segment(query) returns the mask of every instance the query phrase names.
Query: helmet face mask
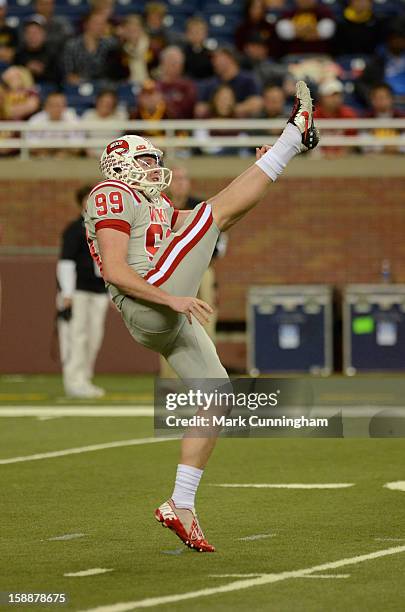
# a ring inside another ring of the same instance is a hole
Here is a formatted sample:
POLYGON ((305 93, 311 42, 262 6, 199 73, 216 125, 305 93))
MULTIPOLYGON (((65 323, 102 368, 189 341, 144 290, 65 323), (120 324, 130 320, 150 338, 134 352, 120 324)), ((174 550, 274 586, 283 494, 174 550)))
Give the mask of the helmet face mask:
POLYGON ((163 152, 155 147, 150 141, 138 136, 128 135, 109 143, 101 156, 100 169, 106 179, 120 180, 153 198, 157 196, 170 185, 172 174, 171 170, 163 166, 163 152))

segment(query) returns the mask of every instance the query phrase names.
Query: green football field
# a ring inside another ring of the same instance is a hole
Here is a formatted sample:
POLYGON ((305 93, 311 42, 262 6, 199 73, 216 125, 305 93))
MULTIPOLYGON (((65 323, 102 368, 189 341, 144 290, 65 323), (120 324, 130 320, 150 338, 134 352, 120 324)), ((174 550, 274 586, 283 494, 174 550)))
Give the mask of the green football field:
POLYGON ((405 491, 386 488, 385 484, 405 480, 405 438, 369 439, 220 439, 198 491, 198 512, 206 537, 218 548, 215 554, 198 554, 188 549, 169 531, 160 527, 153 517, 154 508, 170 496, 177 462, 179 441, 154 439, 152 418, 147 415, 152 401, 153 385, 152 378, 105 377, 98 380, 109 391, 102 402, 75 402, 64 398, 59 377, 1 377, 0 382, 0 591, 20 593, 65 593, 69 599, 67 605, 13 605, 1 609, 61 610, 120 612, 144 608, 180 611, 265 610, 291 612, 403 611, 405 607, 405 491), (128 407, 130 416, 112 416, 119 407, 128 407), (288 488, 284 485, 317 485, 323 488, 288 488), (17 416, 25 406, 31 411, 28 416, 17 416), (74 416, 60 416, 76 409, 74 416), (218 485, 246 485, 232 488, 218 485), (102 407, 106 416, 97 416, 102 407))

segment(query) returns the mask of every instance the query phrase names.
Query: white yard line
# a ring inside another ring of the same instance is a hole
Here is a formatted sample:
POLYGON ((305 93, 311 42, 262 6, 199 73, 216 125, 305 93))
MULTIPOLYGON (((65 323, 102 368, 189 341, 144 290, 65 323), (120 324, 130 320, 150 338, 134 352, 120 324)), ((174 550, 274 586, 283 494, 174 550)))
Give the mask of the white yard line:
POLYGON ((398 542, 405 541, 405 538, 400 538, 388 537, 384 538, 382 537, 378 537, 380 538, 375 538, 375 541, 379 541, 381 542, 385 541, 398 542))
POLYGON ((149 417, 154 415, 153 406, 144 405, 134 406, 116 406, 112 405, 100 406, 69 405, 56 407, 52 406, 24 406, 0 405, 0 417, 46 417, 50 418, 57 417, 149 417))
POLYGON ((177 440, 177 438, 150 438, 139 438, 92 445, 75 448, 71 448, 58 451, 54 451, 24 456, 14 457, 0 460, 0 465, 2 465, 53 458, 90 452, 114 448, 125 447, 165 442, 173 440, 177 440))
POLYGON ((90 569, 77 572, 71 573, 65 573, 64 576, 69 577, 81 577, 92 576, 100 574, 102 574, 113 571, 113 569, 101 568, 94 568, 90 569))
POLYGON ((227 593, 252 588, 283 581, 292 578, 300 578, 315 573, 335 569, 349 565, 353 565, 367 561, 405 552, 405 546, 398 546, 369 553, 322 564, 302 569, 282 572, 275 574, 268 574, 255 578, 250 578, 238 580, 225 585, 193 591, 165 596, 112 604, 86 610, 85 612, 128 612, 135 609, 151 607, 161 605, 223 593, 227 593))
POLYGON ((346 488, 354 486, 354 483, 317 483, 313 484, 293 483, 267 483, 253 484, 255 483, 238 484, 228 483, 230 484, 223 483, 225 484, 212 484, 211 486, 226 488, 255 488, 262 489, 260 488, 283 489, 339 489, 346 488))
POLYGON ((305 575, 300 577, 302 578, 309 579, 307 578, 316 579, 332 579, 349 578, 351 574, 328 574, 324 575, 320 574, 313 574, 309 575, 305 575))
POLYGON ((405 491, 405 481, 396 481, 394 482, 390 482, 385 484, 384 487, 391 490, 405 491))
POLYGON ((260 577, 267 574, 258 573, 254 573, 240 574, 235 573, 233 574, 212 574, 207 576, 210 578, 245 578, 256 577, 260 577))
POLYGON ((48 539, 47 541, 64 541, 76 539, 81 538, 86 536, 86 534, 80 533, 73 533, 71 534, 66 534, 61 536, 57 536, 49 538, 48 539))
POLYGON ((260 534, 252 535, 244 537, 238 538, 239 541, 252 541, 256 540, 269 538, 276 537, 277 534, 274 534, 271 533, 267 534, 260 534))
MULTIPOLYGON (((260 577, 265 576, 268 574, 255 573, 250 574, 215 574, 207 576, 213 578, 239 578, 260 577)), ((349 578, 351 574, 311 574, 302 576, 302 578, 312 578, 314 579, 319 578, 323 579, 334 578, 349 578)))

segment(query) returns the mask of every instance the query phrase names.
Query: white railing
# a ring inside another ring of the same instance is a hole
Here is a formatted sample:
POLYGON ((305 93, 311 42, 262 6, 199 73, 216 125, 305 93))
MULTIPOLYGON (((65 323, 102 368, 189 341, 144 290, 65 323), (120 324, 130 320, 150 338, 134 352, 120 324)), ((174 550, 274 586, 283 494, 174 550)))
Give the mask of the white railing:
MULTIPOLYGON (((128 121, 115 122, 112 128, 111 123, 78 121, 77 123, 51 122, 44 124, 34 124, 18 121, 0 121, 0 149, 4 150, 11 149, 20 151, 22 157, 27 158, 30 150, 41 149, 99 149, 104 147, 109 140, 127 132, 158 132, 158 136, 151 136, 155 145, 170 150, 189 148, 200 148, 207 151, 217 148, 253 148, 261 144, 273 144, 277 138, 274 132, 283 130, 286 120, 253 119, 249 120, 201 120, 128 121), (211 136, 210 131, 229 131, 229 135, 211 136), (107 136, 110 131, 112 136, 107 136)), ((318 120, 317 125, 322 132, 322 147, 360 147, 405 146, 405 118, 403 119, 376 119, 318 120), (374 135, 374 130, 396 130, 398 134, 374 135), (355 134, 345 135, 344 130, 355 131, 355 134)))

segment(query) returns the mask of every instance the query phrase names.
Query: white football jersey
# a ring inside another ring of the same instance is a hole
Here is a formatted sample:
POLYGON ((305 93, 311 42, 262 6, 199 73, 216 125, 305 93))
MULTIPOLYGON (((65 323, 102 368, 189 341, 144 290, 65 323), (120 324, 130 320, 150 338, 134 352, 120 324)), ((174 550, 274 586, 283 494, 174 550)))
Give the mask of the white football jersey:
MULTIPOLYGON (((169 236, 175 223, 178 213, 168 198, 163 194, 152 199, 147 198, 143 193, 132 188, 125 183, 114 180, 105 180, 95 186, 89 196, 85 213, 85 221, 88 242, 91 254, 98 265, 102 275, 102 262, 97 240, 97 230, 104 228, 111 228, 126 233, 129 237, 127 264, 143 277, 151 268, 151 262, 163 240, 169 236)), ((118 307, 124 297, 114 285, 109 284, 108 288, 114 301, 118 307)))

